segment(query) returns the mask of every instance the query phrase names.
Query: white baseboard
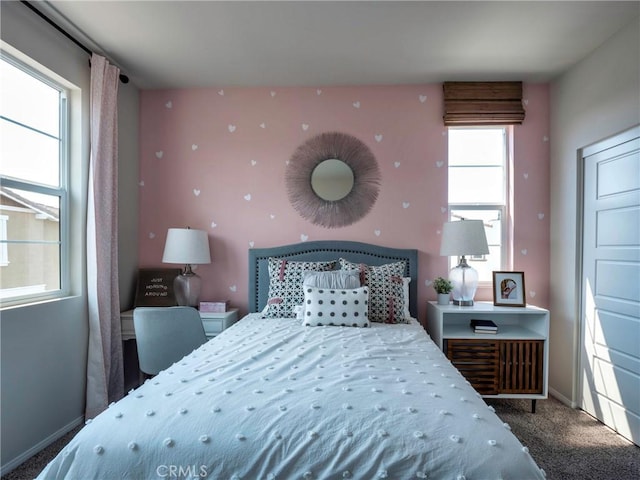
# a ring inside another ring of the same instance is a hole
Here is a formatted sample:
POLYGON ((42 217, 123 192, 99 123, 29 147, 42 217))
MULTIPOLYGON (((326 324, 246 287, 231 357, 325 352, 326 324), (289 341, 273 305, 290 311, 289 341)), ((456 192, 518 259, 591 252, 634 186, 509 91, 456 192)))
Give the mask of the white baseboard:
POLYGON ((4 476, 38 453, 63 436, 78 426, 83 424, 84 420, 82 415, 61 428, 21 454, 4 464, 0 465, 0 476, 4 476))
POLYGON ((557 391, 550 387, 549 388, 549 394, 562 403, 570 407, 571 408, 578 408, 578 404, 561 394, 557 391))

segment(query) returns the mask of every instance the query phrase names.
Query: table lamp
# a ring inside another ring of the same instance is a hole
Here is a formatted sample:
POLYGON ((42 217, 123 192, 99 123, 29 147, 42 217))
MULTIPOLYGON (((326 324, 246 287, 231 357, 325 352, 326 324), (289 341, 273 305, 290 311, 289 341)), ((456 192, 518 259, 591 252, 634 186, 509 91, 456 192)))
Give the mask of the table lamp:
POLYGON ((207 233, 204 231, 188 228, 170 228, 168 231, 162 261, 166 263, 185 264, 183 272, 174 279, 174 289, 178 305, 197 307, 199 303, 199 296, 201 288, 201 278, 193 272, 191 266, 195 264, 211 264, 210 252, 207 233))
POLYGON ((463 220, 459 221, 448 222, 443 225, 440 255, 445 256, 460 256, 459 264, 450 270, 449 279, 453 285, 452 296, 453 304, 461 306, 472 306, 474 297, 478 284, 478 272, 472 267, 467 264, 465 255, 481 255, 489 253, 483 221, 479 220, 463 220))

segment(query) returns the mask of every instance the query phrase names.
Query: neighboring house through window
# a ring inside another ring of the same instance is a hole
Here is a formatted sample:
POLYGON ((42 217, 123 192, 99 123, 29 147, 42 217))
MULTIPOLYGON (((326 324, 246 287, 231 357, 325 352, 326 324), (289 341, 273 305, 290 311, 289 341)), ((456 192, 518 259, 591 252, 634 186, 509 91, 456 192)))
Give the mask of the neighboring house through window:
MULTIPOLYGON (((448 127, 448 201, 450 220, 475 219, 483 221, 490 253, 486 255, 474 256, 467 256, 467 262, 478 271, 480 282, 492 282, 492 272, 507 269, 508 261, 507 234, 506 221, 508 217, 508 193, 509 145, 512 128, 504 126, 494 127, 448 127)), ((459 263, 459 258, 450 257, 450 269, 459 263)))
POLYGON ((0 94, 0 158, 0 299, 1 305, 16 304, 62 295, 66 290, 67 230, 67 92, 63 87, 41 72, 3 53, 0 62, 1 83, 0 94))

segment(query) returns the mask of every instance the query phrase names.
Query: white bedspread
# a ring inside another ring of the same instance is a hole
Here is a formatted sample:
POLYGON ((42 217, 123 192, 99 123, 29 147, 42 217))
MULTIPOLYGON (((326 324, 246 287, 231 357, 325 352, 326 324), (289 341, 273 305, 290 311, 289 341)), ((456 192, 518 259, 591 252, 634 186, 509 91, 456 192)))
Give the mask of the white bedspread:
POLYGON ((483 479, 540 479, 545 477, 520 442, 451 365, 417 322, 406 325, 373 324, 371 328, 329 327, 303 327, 294 319, 261 319, 253 313, 113 405, 83 428, 37 478, 111 479, 186 478, 235 479, 483 479))

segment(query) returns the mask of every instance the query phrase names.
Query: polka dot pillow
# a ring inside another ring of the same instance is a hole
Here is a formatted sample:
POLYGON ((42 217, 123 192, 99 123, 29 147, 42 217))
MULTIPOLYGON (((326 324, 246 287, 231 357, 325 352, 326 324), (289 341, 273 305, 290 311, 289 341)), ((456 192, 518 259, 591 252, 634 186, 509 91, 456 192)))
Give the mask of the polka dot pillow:
POLYGON ((338 326, 361 327, 369 327, 368 310, 369 287, 363 287, 352 289, 339 289, 308 287, 304 287, 304 313, 303 326, 338 326))
POLYGON ((369 320, 373 322, 388 323, 407 323, 408 319, 405 315, 405 304, 408 299, 405 300, 403 275, 407 264, 403 261, 377 266, 353 263, 341 258, 340 263, 341 269, 351 271, 355 270, 359 272, 361 284, 370 288, 369 311, 369 320))
POLYGON ((305 273, 311 271, 329 271, 335 269, 336 261, 322 262, 304 262, 292 261, 272 257, 268 259, 269 281, 269 289, 267 305, 263 316, 269 318, 295 318, 296 316, 294 309, 295 305, 301 305, 304 297, 302 285, 305 273))

